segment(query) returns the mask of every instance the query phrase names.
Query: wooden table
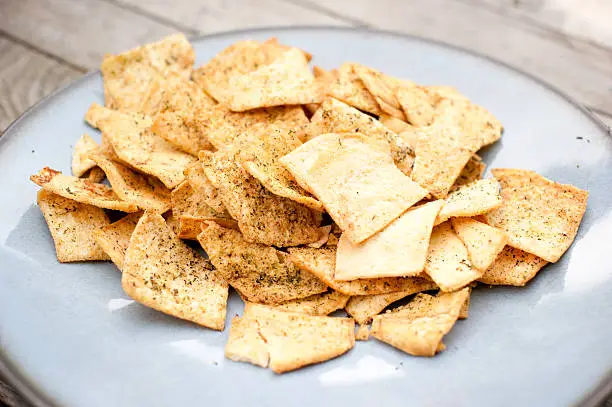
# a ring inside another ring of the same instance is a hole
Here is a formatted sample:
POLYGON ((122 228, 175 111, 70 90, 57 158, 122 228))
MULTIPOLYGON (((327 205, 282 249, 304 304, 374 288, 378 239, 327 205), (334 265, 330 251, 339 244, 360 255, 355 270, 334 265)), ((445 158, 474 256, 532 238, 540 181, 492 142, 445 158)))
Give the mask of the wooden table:
MULTIPOLYGON (((433 39, 476 51, 515 66, 564 91, 586 106, 596 116, 612 127, 612 25, 608 22, 612 13, 612 2, 604 0, 294 0, 166 0, 0 0, 0 134, 20 114, 46 94, 91 70, 97 69, 104 54, 117 52, 158 39, 169 33, 180 31, 192 36, 230 30, 268 26, 317 25, 367 27, 396 31, 433 39)), ((28 405, 10 387, 0 381, 0 401, 12 406, 28 405)), ((601 406, 612 407, 612 397, 601 406)))

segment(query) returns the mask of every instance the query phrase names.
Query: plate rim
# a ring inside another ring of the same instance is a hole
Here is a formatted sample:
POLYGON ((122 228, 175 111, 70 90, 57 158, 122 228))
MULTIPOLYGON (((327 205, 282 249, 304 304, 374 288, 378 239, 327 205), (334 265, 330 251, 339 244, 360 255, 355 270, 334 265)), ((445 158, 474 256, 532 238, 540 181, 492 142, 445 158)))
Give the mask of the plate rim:
MULTIPOLYGON (((586 106, 556 86, 518 67, 471 49, 446 42, 417 35, 369 27, 353 27, 322 25, 297 25, 288 27, 268 26, 253 28, 229 30, 194 36, 188 36, 189 42, 223 37, 270 31, 297 31, 301 30, 322 31, 339 31, 359 33, 367 33, 407 39, 434 45, 466 54, 489 62, 507 69, 525 77, 553 92, 562 98, 586 116, 609 137, 612 137, 612 128, 607 125, 598 117, 589 111, 586 106)), ((34 407, 61 407, 50 395, 44 392, 34 380, 27 379, 22 372, 24 370, 15 362, 10 360, 3 347, 0 338, 0 373, 7 383, 16 389, 19 395, 34 407)), ((49 100, 68 91, 93 77, 100 74, 100 70, 93 70, 62 86, 39 100, 27 109, 8 125, 0 137, 0 150, 8 139, 14 140, 20 133, 16 131, 22 122, 49 100)), ((577 407, 596 407, 608 396, 612 396, 612 365, 607 374, 600 378, 599 382, 574 405, 577 407)))

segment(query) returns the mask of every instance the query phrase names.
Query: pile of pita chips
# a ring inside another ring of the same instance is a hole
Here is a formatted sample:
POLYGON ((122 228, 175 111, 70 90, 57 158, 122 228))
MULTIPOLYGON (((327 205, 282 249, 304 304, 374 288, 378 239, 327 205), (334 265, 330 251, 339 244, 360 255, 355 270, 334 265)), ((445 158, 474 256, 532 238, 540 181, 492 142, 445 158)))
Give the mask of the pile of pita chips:
POLYGON ((225 354, 230 359, 254 364, 282 373, 338 357, 369 336, 415 356, 433 356, 446 348, 441 341, 459 319, 467 318, 471 295, 478 295, 477 284, 524 286, 549 262, 557 262, 573 242, 586 209, 588 192, 523 169, 491 169, 492 177, 483 178, 486 166, 478 150, 501 139, 503 127, 493 114, 449 86, 418 84, 352 61, 337 67, 308 66, 313 55, 272 38, 266 41, 240 41, 222 50, 200 68, 194 69, 195 52, 182 33, 103 59, 104 104, 92 103, 84 119, 94 130, 75 141, 70 176, 46 167, 29 179, 41 187, 37 202, 47 222, 59 262, 112 261, 122 273, 122 287, 137 303, 214 330, 223 330, 230 286, 245 302, 244 314, 232 319, 225 354))

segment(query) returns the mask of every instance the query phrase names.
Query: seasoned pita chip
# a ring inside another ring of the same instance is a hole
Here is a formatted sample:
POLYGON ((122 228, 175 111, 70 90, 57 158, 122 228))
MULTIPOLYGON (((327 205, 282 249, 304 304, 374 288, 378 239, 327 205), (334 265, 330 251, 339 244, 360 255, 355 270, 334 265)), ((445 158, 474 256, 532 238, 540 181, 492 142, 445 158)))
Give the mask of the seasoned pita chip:
POLYGON ((132 234, 138 222, 143 214, 139 212, 127 215, 118 221, 93 231, 92 233, 93 237, 98 244, 110 258, 113 263, 117 266, 119 270, 123 269, 124 258, 129 245, 132 234))
POLYGON ((409 179, 393 164, 387 144, 356 133, 322 135, 306 143, 279 160, 289 170, 300 186, 312 193, 321 201, 330 215, 343 231, 343 235, 354 243, 359 243, 381 230, 427 194, 425 190, 409 179))
POLYGON ((133 299, 147 306, 167 314, 216 330, 223 330, 224 327, 228 294, 228 284, 219 277, 208 260, 183 243, 170 228, 161 215, 147 212, 142 216, 133 232, 123 263, 122 286, 125 292, 133 299))
POLYGON ((500 122, 489 112, 485 109, 464 99, 456 98, 444 99, 436 105, 436 113, 435 124, 438 125, 444 123, 459 127, 463 132, 479 139, 481 147, 494 143, 501 138, 503 128, 500 122))
POLYGON ((195 125, 192 113, 188 111, 168 111, 157 115, 151 129, 153 133, 167 141, 177 148, 193 156, 197 156, 200 150, 214 150, 213 146, 202 132, 199 126, 195 125))
POLYGON ((134 204, 141 210, 148 210, 163 213, 170 209, 170 191, 158 180, 138 173, 123 165, 108 158, 99 152, 93 152, 89 156, 99 167, 103 169, 114 191, 121 200, 134 204))
POLYGON ((99 148, 98 144, 87 134, 83 134, 75 144, 72 159, 72 172, 74 176, 81 177, 88 171, 96 166, 95 162, 88 158, 88 155, 99 148))
POLYGON ((135 212, 139 209, 135 204, 122 201, 112 189, 106 185, 93 183, 85 179, 65 175, 58 171, 45 166, 38 174, 30 176, 31 181, 48 191, 56 194, 68 199, 102 208, 116 210, 126 212, 135 212))
POLYGON ((93 183, 100 183, 106 178, 106 174, 104 172, 101 168, 96 166, 92 168, 87 172, 83 175, 84 178, 93 183))
POLYGON ((288 255, 272 247, 245 241, 240 232, 230 229, 226 229, 214 223, 209 223, 199 236, 198 240, 221 275, 249 301, 271 304, 280 304, 291 300, 303 298, 326 291, 327 287, 323 282, 313 275, 299 269, 288 259, 288 255))
POLYGON ((408 304, 397 311, 387 313, 374 317, 370 335, 407 353, 416 356, 433 356, 438 352, 444 349, 442 338, 450 331, 457 320, 461 309, 469 295, 468 288, 452 293, 440 293, 435 297, 425 294, 419 294, 408 304))
POLYGON ((337 310, 344 308, 350 297, 347 295, 334 291, 331 291, 314 295, 301 299, 293 300, 273 307, 276 309, 287 312, 293 312, 310 315, 328 315, 337 310))
POLYGON ((217 190, 228 212, 236 221, 246 241, 259 243, 281 247, 293 246, 315 242, 319 239, 318 223, 317 218, 311 210, 291 200, 273 194, 267 190, 254 178, 233 160, 230 153, 226 151, 218 151, 213 154, 205 154, 200 157, 202 161, 206 175, 217 190))
POLYGON ((89 108, 85 116, 85 121, 91 126, 98 129, 98 122, 107 118, 113 114, 113 110, 102 106, 94 102, 89 108))
POLYGON ((167 37, 160 41, 130 50, 118 55, 105 55, 101 68, 105 88, 106 106, 113 109, 132 112, 142 112, 143 103, 147 95, 151 82, 157 78, 167 76, 173 73, 177 74, 186 79, 190 77, 195 57, 194 52, 190 44, 183 34, 176 34, 167 37))
POLYGON ((358 64, 353 64, 353 69, 358 78, 359 78, 376 101, 383 112, 404 121, 405 117, 395 93, 400 83, 394 78, 388 76, 377 70, 358 64))
POLYGON ((145 116, 115 112, 107 118, 98 122, 100 129, 110 142, 115 152, 121 160, 140 171, 158 178, 167 187, 172 189, 184 180, 184 170, 196 159, 190 155, 179 150, 162 138, 150 132, 151 119, 145 116))
POLYGON ((327 226, 323 226, 319 227, 320 234, 320 238, 316 242, 310 243, 306 246, 313 248, 319 248, 324 246, 328 243, 330 236, 332 228, 332 225, 325 225, 327 226))
POLYGON ((507 189, 531 185, 546 186, 551 182, 539 174, 532 171, 523 169, 499 168, 491 169, 491 172, 494 177, 499 183, 502 189, 507 189))
POLYGON ((196 193, 200 195, 203 200, 216 212, 225 214, 229 217, 217 190, 208 179, 205 174, 202 164, 198 161, 190 166, 185 170, 185 174, 186 180, 196 193))
POLYGON ((401 133, 408 130, 412 130, 413 126, 401 119, 388 115, 384 114, 379 117, 379 120, 385 127, 399 135, 401 133))
POLYGON ((115 152, 115 151, 112 145, 108 139, 108 138, 103 135, 102 135, 101 139, 100 148, 100 152, 103 154, 108 158, 116 162, 119 162, 125 165, 129 165, 128 164, 121 160, 115 152))
POLYGON ((462 101, 470 101, 467 97, 461 94, 456 88, 449 86, 434 85, 424 87, 430 95, 434 96, 436 103, 442 100, 446 99, 462 101))
POLYGON ((425 271, 440 288, 443 291, 454 291, 459 289, 480 278, 484 272, 473 267, 469 258, 468 251, 462 241, 452 229, 450 222, 446 222, 434 227, 429 246, 429 250, 425 267, 425 271))
POLYGON ((383 113, 375 98, 368 90, 357 74, 355 72, 353 63, 345 63, 337 69, 337 74, 329 88, 328 94, 334 98, 339 100, 359 110, 377 115, 383 113))
POLYGON ((200 86, 181 75, 176 73, 173 73, 167 76, 154 78, 149 85, 148 92, 139 111, 152 117, 160 113, 191 110, 196 107, 203 106, 211 107, 215 105, 215 101, 202 90, 200 86))
POLYGON ((45 218, 53 239, 56 251, 56 255, 59 262, 68 262, 102 260, 110 259, 93 238, 92 232, 101 227, 108 225, 110 221, 102 209, 59 196, 43 189, 38 192, 37 202, 45 218))
POLYGON ((541 258, 534 255, 512 247, 506 246, 498 256, 494 262, 478 280, 484 284, 497 285, 523 286, 533 278, 548 262, 541 258))
MULTIPOLYGON (((322 101, 327 97, 332 83, 335 81, 338 75, 337 70, 326 71, 326 70, 320 67, 315 65, 313 68, 313 74, 315 78, 315 85, 317 86, 318 98, 322 101)), ((311 117, 320 107, 322 103, 313 103, 304 105, 304 107, 311 117)))
POLYGON ((324 211, 323 205, 309 193, 299 186, 288 171, 280 164, 279 159, 289 153, 302 144, 292 130, 286 130, 281 127, 267 126, 262 129, 247 132, 237 138, 234 146, 238 151, 237 158, 245 170, 256 179, 269 191, 276 195, 290 199, 320 212, 324 211))
POLYGON ((368 325, 359 325, 355 334, 355 339, 359 341, 367 341, 369 338, 370 333, 368 325))
POLYGON ((487 270, 495 260, 508 241, 507 235, 502 231, 488 225, 469 218, 453 218, 451 221, 453 228, 458 236, 464 244, 468 252, 470 262, 474 268, 481 270, 487 270))
POLYGON ((431 125, 434 119, 435 109, 434 105, 435 101, 425 88, 418 86, 414 86, 410 87, 399 87, 396 91, 395 95, 408 122, 413 125, 419 127, 431 125))
POLYGON ((462 186, 467 185, 482 179, 486 166, 486 165, 478 155, 474 154, 467 163, 456 180, 450 191, 453 192, 462 186))
POLYGON ((408 290, 385 294, 358 296, 351 297, 345 308, 348 314, 355 319, 358 323, 362 325, 370 323, 373 317, 380 313, 391 304, 406 297, 423 291, 427 291, 437 289, 436 284, 428 280, 420 279, 421 280, 408 290))
POLYGON ((227 104, 232 111, 240 112, 258 108, 288 105, 296 105, 321 102, 313 75, 308 66, 308 62, 302 51, 292 48, 282 54, 270 64, 261 66, 254 71, 230 78, 229 83, 230 91, 227 95, 227 104))
POLYGON ((349 295, 371 295, 413 290, 416 287, 420 287, 426 279, 415 277, 406 278, 402 277, 396 277, 369 279, 361 279, 350 281, 339 281, 334 278, 336 253, 336 247, 324 247, 319 249, 304 247, 289 248, 289 259, 299 268, 316 276, 331 288, 344 294, 349 295))
POLYGON ((512 185, 518 184, 521 186, 502 188, 503 205, 498 208, 485 214, 486 222, 490 225, 501 229, 509 235, 509 245, 533 254, 550 262, 556 262, 571 245, 576 235, 587 205, 588 192, 568 184, 562 184, 551 181, 532 171, 525 170, 513 174, 515 180, 511 181, 507 177, 504 183, 512 185))
POLYGON ((312 137, 328 133, 361 133, 371 138, 383 141, 389 144, 394 162, 403 173, 409 175, 412 168, 414 156, 411 148, 404 139, 398 136, 375 119, 344 103, 332 98, 328 98, 322 103, 321 107, 311 119, 310 133, 312 137))
POLYGON ((311 364, 318 363, 334 358, 348 351, 354 346, 355 338, 354 334, 355 326, 354 321, 349 318, 336 318, 324 316, 315 316, 281 311, 264 305, 247 303, 243 317, 237 317, 233 319, 228 341, 226 345, 225 354, 231 360, 247 362, 264 367, 268 367, 276 373, 282 373, 297 369, 311 364))
POLYGON ((445 199, 445 203, 441 210, 436 220, 436 224, 440 224, 452 217, 470 217, 486 213, 502 205, 502 197, 500 193, 499 184, 493 179, 484 179, 466 185, 453 192, 445 199))
POLYGON ((335 276, 337 280, 346 281, 363 278, 417 276, 423 272, 428 251, 429 242, 435 218, 443 205, 443 199, 428 203, 407 211, 381 231, 362 243, 354 244, 343 234, 338 242, 335 276))

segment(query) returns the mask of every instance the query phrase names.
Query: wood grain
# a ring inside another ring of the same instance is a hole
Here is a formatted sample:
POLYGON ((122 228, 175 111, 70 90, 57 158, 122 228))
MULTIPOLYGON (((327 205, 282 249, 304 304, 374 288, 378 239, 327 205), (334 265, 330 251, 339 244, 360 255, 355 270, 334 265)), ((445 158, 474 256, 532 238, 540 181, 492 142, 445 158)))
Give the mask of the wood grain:
POLYGON ((394 0, 381 0, 374 2, 367 0, 308 0, 309 4, 338 13, 344 13, 370 26, 412 34, 441 41, 476 51, 520 68, 557 87, 584 103, 603 111, 612 112, 612 51, 578 40, 569 43, 564 35, 500 14, 479 6, 455 0, 405 0, 400 3, 394 0))
POLYGON ((36 102, 57 88, 81 75, 82 73, 12 41, 0 35, 0 133, 20 114, 36 102))

